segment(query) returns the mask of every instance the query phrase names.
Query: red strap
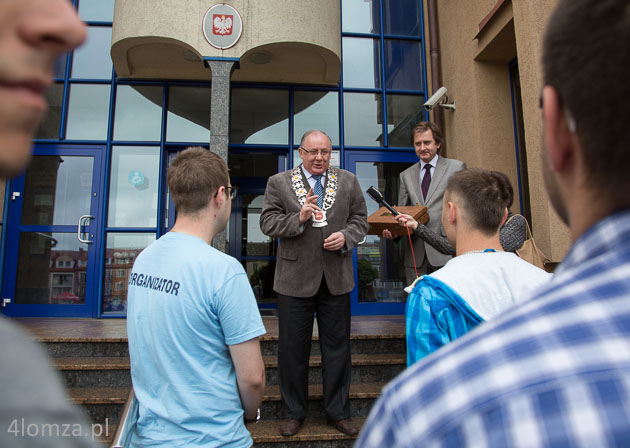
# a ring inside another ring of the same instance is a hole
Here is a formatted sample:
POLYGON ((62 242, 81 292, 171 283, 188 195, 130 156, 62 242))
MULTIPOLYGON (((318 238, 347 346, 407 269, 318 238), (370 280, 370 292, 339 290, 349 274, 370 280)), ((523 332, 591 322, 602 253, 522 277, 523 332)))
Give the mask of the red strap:
POLYGON ((414 272, 415 270, 416 279, 418 276, 416 263, 415 254, 413 248, 411 237, 411 233, 409 227, 407 227, 408 234, 410 247, 411 249, 414 266, 414 272))

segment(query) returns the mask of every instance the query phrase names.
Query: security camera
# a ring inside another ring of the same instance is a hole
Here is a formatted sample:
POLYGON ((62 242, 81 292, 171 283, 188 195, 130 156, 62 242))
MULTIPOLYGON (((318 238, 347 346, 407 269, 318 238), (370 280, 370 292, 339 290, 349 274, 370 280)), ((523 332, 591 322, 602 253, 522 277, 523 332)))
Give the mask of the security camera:
POLYGON ((428 111, 432 110, 434 107, 439 106, 455 110, 455 102, 448 103, 447 89, 444 87, 440 87, 423 105, 424 109, 428 111))

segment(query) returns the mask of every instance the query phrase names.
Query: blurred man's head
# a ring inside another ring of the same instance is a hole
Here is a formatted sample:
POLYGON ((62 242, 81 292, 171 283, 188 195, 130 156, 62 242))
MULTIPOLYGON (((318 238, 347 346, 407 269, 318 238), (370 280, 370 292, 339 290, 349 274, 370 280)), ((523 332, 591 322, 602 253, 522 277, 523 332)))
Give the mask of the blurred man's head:
POLYGON ((31 140, 47 109, 44 92, 52 83, 54 62, 62 54, 71 50, 83 42, 86 34, 85 27, 78 17, 71 1, 65 0, 0 0, 0 177, 7 177, 19 174, 24 168, 29 159, 31 151, 31 140))
MULTIPOLYGON (((230 182, 227 164, 219 155, 201 147, 191 147, 179 153, 171 163, 167 175, 167 181, 172 198, 178 214, 193 215, 208 207, 210 200, 221 192, 229 202, 230 198, 230 182)), ((225 207, 220 220, 228 222, 230 207, 225 207)))
POLYGON ((564 221, 568 222, 567 198, 576 192, 559 184, 566 167, 579 161, 579 169, 575 170, 581 177, 581 186, 605 203, 610 212, 630 205, 630 128, 629 124, 630 116, 630 4, 629 0, 560 0, 549 21, 544 39, 542 60, 545 86, 542 97, 545 123, 545 143, 547 147, 543 156, 543 168, 547 187, 552 203, 564 221), (569 151, 565 148, 575 148, 576 152, 569 151))
POLYGON ((450 178, 443 197, 442 222, 451 245, 456 246, 454 239, 453 225, 454 207, 458 209, 458 218, 457 225, 463 225, 467 229, 473 230, 489 237, 498 233, 507 213, 507 208, 512 201, 512 188, 508 179, 503 173, 477 168, 470 168, 454 173, 450 178))

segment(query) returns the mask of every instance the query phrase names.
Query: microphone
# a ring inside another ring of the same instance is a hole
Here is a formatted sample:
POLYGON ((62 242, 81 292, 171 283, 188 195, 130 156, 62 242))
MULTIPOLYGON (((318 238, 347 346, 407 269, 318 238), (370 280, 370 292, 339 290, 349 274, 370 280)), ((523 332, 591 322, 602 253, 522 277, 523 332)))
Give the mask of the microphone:
POLYGON ((394 209, 391 205, 386 202, 382 194, 379 190, 372 186, 371 186, 365 191, 370 197, 372 199, 380 205, 386 207, 390 212, 394 214, 394 216, 401 214, 394 209))

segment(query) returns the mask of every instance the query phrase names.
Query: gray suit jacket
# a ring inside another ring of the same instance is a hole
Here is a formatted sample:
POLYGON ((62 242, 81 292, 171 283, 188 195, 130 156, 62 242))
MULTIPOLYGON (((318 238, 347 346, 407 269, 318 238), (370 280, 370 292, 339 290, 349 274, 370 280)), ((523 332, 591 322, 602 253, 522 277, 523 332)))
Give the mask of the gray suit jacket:
MULTIPOLYGON (((292 187, 291 170, 274 175, 269 180, 266 188, 260 220, 260 226, 263 233, 271 237, 280 238, 274 281, 274 290, 280 294, 296 297, 313 297, 319 289, 323 274, 332 295, 340 295, 350 292, 354 287, 354 276, 351 251, 366 234, 368 230, 366 203, 356 176, 348 171, 338 169, 338 187, 334 204, 327 212, 328 227, 314 228, 310 219, 302 226, 299 221, 300 204, 292 187), (328 251, 323 248, 323 240, 336 231, 341 231, 345 238, 345 247, 339 251, 328 251)), ((309 188, 307 179, 302 175, 304 185, 309 188)), ((327 174, 325 189, 330 181, 327 174)))
MULTIPOLYGON (((442 200, 449 179, 453 173, 466 168, 466 164, 458 160, 445 158, 440 156, 437 162, 427 195, 426 202, 422 195, 420 183, 420 161, 403 171, 400 175, 400 186, 398 204, 402 206, 419 204, 427 207, 430 219, 426 226, 435 233, 445 236, 444 230, 441 224, 442 200)), ((442 266, 452 257, 441 253, 420 238, 416 232, 411 237, 417 265, 421 264, 426 252, 429 263, 433 266, 442 266)), ((405 248, 405 266, 413 268, 413 257, 407 241, 405 248)))

